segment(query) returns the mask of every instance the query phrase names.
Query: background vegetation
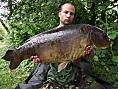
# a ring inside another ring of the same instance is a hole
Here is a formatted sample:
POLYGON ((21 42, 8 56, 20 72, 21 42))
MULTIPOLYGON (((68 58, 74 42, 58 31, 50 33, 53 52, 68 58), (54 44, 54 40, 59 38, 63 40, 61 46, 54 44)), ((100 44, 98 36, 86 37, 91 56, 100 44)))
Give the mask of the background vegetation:
MULTIPOLYGON (((8 4, 7 7, 9 11, 9 13, 7 16, 7 23, 9 26, 9 28, 4 25, 4 23, 0 20, 2 24, 7 31, 8 33, 6 37, 5 35, 3 40, 3 37, 0 41, 0 48, 1 52, 0 57, 2 57, 6 51, 7 50, 11 48, 14 48, 19 46, 25 42, 25 40, 34 35, 57 26, 59 23, 58 12, 60 5, 66 2, 70 2, 73 3, 76 8, 76 13, 75 18, 73 24, 85 23, 98 26, 99 27, 106 31, 111 38, 112 42, 109 48, 104 50, 100 50, 96 51, 96 55, 95 55, 94 59, 89 61, 91 65, 93 73, 100 78, 105 80, 109 82, 115 86, 118 89, 118 46, 118 11, 112 9, 118 5, 116 4, 117 0, 112 1, 108 0, 20 0, 22 1, 16 3, 14 0, 8 0, 8 4)), ((22 63, 16 70, 12 71, 9 70, 8 65, 9 67, 9 62, 7 62, 1 59, 0 64, 0 71, 1 69, 0 76, 0 89, 12 89, 19 83, 23 82, 26 78, 31 70, 33 66, 33 64, 27 60, 22 62, 22 63)), ((2 35, 1 29, 0 31, 0 35, 2 35)))

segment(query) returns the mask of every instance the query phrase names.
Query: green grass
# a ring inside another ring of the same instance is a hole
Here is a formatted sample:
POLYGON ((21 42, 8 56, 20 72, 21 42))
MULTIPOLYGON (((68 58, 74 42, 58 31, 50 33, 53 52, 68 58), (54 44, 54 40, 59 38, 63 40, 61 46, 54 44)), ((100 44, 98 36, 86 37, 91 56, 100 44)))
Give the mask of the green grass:
POLYGON ((10 62, 9 64, 9 62, 2 59, 1 58, 5 53, 8 49, 7 45, 3 42, 5 41, 0 41, 0 52, 1 50, 0 57, 0 72, 1 70, 0 75, 0 89, 14 89, 15 88, 17 84, 22 83, 23 83, 26 78, 29 74, 30 71, 32 67, 32 63, 30 62, 27 66, 27 60, 22 62, 18 68, 14 70, 10 70, 9 67, 10 62))

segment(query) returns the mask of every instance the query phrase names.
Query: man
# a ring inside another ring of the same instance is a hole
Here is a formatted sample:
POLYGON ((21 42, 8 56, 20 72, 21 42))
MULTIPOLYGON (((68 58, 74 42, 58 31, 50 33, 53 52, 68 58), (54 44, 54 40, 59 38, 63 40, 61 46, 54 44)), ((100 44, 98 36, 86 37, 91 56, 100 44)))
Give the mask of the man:
MULTIPOLYGON (((66 86, 63 86, 69 83, 74 80, 75 77, 77 73, 77 68, 74 67, 77 65, 78 65, 78 63, 81 59, 82 58, 75 60, 77 61, 69 62, 65 68, 64 70, 63 68, 63 70, 59 72, 57 71, 58 67, 58 63, 54 63, 50 64, 50 71, 49 69, 48 74, 47 78, 48 78, 46 82, 43 86, 42 88, 47 89, 45 88, 50 89, 52 87, 55 89, 57 88, 55 87, 59 87, 60 89, 64 89, 62 88, 66 86), (72 65, 74 64, 75 66, 72 65), (49 84, 50 83, 52 84, 49 84)), ((74 16, 75 12, 75 8, 71 3, 67 3, 63 5, 62 5, 59 11, 58 15, 60 19, 60 23, 58 27, 60 27, 66 25, 70 25, 72 23, 74 16)), ((88 46, 82 56, 84 57, 85 56, 89 54, 90 52, 90 47, 88 46)), ((33 61, 37 63, 38 62, 40 62, 40 59, 36 57, 38 56, 31 56, 30 60, 31 59, 33 59, 33 61)))
MULTIPOLYGON (((75 89, 77 87, 79 88, 78 84, 81 80, 82 77, 80 72, 81 72, 78 66, 80 60, 84 57, 89 55, 91 51, 91 47, 89 45, 85 50, 81 58, 78 59, 72 62, 71 61, 67 64, 63 70, 59 72, 57 71, 59 63, 53 63, 49 65, 51 66, 49 66, 45 64, 39 62, 41 62, 40 58, 39 58, 36 56, 32 56, 31 55, 30 60, 33 60, 34 63, 37 63, 34 69, 35 70, 31 72, 32 76, 28 77, 26 81, 26 84, 22 85, 19 85, 14 89, 39 89, 41 86, 42 88, 43 89, 71 89, 68 87, 72 87, 71 85, 75 84, 78 86, 74 86, 74 88, 72 89, 75 89), (21 87, 21 86, 25 86, 22 88, 21 87), (79 79, 77 78, 80 77, 79 79), (17 87, 19 86, 19 88, 17 87), (34 87, 36 88, 33 88, 34 87)), ((58 27, 57 25, 57 28, 65 25, 70 25, 72 22, 74 17, 75 11, 75 7, 70 3, 65 3, 67 4, 63 4, 60 9, 58 15, 60 19, 60 23, 58 27)), ((85 84, 84 85, 86 88, 85 84)))

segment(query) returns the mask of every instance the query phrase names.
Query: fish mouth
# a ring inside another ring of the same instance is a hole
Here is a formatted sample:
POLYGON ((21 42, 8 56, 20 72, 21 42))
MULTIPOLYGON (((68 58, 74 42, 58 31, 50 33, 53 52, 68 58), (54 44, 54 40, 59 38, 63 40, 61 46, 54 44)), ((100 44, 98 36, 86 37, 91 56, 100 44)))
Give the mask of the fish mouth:
POLYGON ((93 48, 98 49, 105 49, 109 47, 110 47, 110 43, 106 43, 108 44, 104 44, 104 47, 102 43, 102 45, 97 45, 93 44, 93 48))
POLYGON ((100 47, 100 49, 105 49, 109 47, 107 46, 103 47, 100 47))

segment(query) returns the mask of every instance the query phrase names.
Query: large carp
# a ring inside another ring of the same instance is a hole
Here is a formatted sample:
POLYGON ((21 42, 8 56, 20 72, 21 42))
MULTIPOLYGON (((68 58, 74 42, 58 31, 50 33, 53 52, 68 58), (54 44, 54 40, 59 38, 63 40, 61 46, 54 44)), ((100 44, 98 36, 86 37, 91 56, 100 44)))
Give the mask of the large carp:
POLYGON ((42 62, 47 63, 65 62, 67 61, 74 60, 80 57, 85 49, 86 46, 89 45, 93 47, 95 49, 103 49, 109 47, 110 43, 110 39, 106 33, 98 27, 87 24, 75 24, 77 25, 72 25, 64 26, 59 28, 55 28, 51 30, 41 33, 32 37, 25 43, 21 46, 20 47, 13 50, 8 50, 3 58, 4 59, 8 61, 10 61, 10 69, 14 69, 17 68, 20 63, 25 59, 29 58, 33 55, 37 55, 41 60, 42 62))

